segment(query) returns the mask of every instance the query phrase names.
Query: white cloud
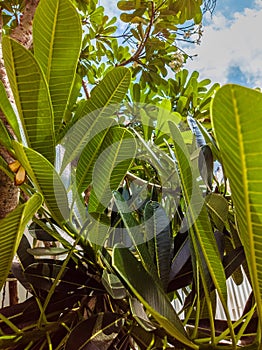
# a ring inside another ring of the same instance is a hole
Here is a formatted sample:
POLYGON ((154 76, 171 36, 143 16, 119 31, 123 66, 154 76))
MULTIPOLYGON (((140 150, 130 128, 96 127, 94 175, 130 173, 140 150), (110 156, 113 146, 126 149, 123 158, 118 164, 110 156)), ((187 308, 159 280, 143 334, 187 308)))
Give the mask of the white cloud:
POLYGON ((228 72, 237 66, 245 77, 247 82, 251 86, 258 86, 262 87, 262 41, 260 37, 262 28, 262 0, 256 0, 256 8, 250 9, 246 8, 242 13, 236 12, 233 17, 229 20, 226 13, 219 13, 214 15, 212 19, 208 20, 208 24, 204 28, 204 34, 201 45, 193 49, 186 50, 190 54, 198 53, 198 57, 192 61, 188 60, 186 67, 191 70, 198 70, 203 78, 209 77, 214 82, 218 82, 222 84, 229 82, 228 72))

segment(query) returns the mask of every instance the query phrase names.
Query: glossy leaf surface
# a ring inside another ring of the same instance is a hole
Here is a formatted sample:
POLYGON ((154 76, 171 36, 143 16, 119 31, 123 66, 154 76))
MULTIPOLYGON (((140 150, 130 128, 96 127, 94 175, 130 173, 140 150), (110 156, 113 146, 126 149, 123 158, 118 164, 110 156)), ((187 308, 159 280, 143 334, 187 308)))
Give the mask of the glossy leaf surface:
POLYGON ((261 252, 262 242, 262 172, 262 145, 261 141, 262 127, 261 121, 262 107, 262 94, 257 91, 235 85, 226 85, 220 89, 215 97, 212 107, 212 120, 217 140, 220 148, 226 175, 229 178, 233 201, 236 208, 237 219, 241 240, 245 250, 247 260, 249 267, 253 290, 256 298, 259 317, 262 321, 262 256, 261 252))
POLYGON ((39 194, 35 194, 24 204, 19 206, 13 211, 3 219, 1 220, 0 231, 0 254, 1 258, 0 271, 0 289, 1 289, 9 273, 11 266, 12 261, 17 248, 25 229, 26 225, 31 218, 42 204, 42 196, 39 194))
POLYGON ((53 111, 50 97, 46 81, 43 74, 42 70, 33 55, 20 44, 14 40, 8 37, 3 37, 3 54, 6 68, 20 118, 23 126, 24 132, 28 145, 43 155, 52 163, 54 162, 54 148, 55 142, 54 138, 53 115, 53 111))
POLYGON ((55 133, 57 134, 66 110, 73 83, 81 47, 82 31, 80 18, 75 8, 69 0, 46 0, 39 3, 34 19, 33 26, 34 54, 42 69, 49 87, 54 113, 54 121, 55 133))
POLYGON ((163 290, 155 283, 153 279, 146 271, 141 264, 128 249, 119 245, 114 248, 113 253, 113 266, 134 294, 142 303, 151 314, 168 333, 184 344, 191 348, 199 348, 190 341, 180 320, 174 309, 163 290))
POLYGON ((62 142, 65 148, 65 152, 61 171, 63 171, 66 165, 80 155, 80 153, 89 141, 100 132, 111 125, 113 121, 108 117, 112 117, 114 113, 118 111, 120 104, 127 92, 130 83, 131 75, 129 69, 122 67, 118 67, 111 70, 97 86, 92 90, 90 99, 88 100, 76 111, 74 123, 62 142))
POLYGON ((68 220, 69 214, 68 202, 67 197, 66 191, 61 179, 58 175, 53 166, 48 160, 38 153, 32 149, 23 146, 17 142, 14 141, 13 145, 16 152, 17 158, 26 170, 28 174, 33 181, 35 185, 38 190, 44 197, 45 204, 55 220, 61 224, 68 220))

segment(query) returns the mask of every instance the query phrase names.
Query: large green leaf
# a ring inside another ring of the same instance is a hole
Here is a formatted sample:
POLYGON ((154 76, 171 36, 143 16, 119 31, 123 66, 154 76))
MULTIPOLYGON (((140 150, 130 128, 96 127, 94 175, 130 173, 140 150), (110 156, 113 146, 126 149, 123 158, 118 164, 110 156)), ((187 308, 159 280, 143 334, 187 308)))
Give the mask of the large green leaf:
POLYGON ((129 69, 125 67, 115 67, 107 73, 103 79, 96 87, 92 89, 91 94, 91 98, 86 101, 76 113, 76 119, 80 118, 95 111, 99 110, 102 117, 110 116, 116 111, 116 107, 119 108, 119 105, 125 96, 128 90, 131 78, 131 73, 129 69))
MULTIPOLYGON (((112 134, 113 130, 118 130, 118 128, 111 129, 110 125, 103 130, 96 134, 94 136, 87 144, 83 150, 79 158, 76 171, 76 184, 79 195, 81 195, 83 191, 87 189, 87 188, 92 182, 94 166, 99 156, 99 154, 103 152, 108 146, 108 140, 107 143, 107 147, 104 142, 106 138, 109 137, 109 141, 110 143, 110 138, 112 134)), ((113 125, 113 119, 111 123, 113 125)))
POLYGON ((110 225, 110 221, 108 216, 105 214, 96 214, 92 213, 92 216, 89 216, 87 220, 89 222, 85 230, 84 225, 81 234, 85 241, 89 241, 92 246, 93 251, 96 253, 99 251, 104 244, 109 234, 110 225))
POLYGON ((119 213, 124 224, 123 233, 124 236, 127 235, 130 237, 133 244, 146 271, 153 276, 155 283, 162 287, 161 282, 157 273, 157 269, 154 263, 153 257, 151 255, 147 246, 146 237, 144 237, 144 225, 139 222, 132 211, 132 203, 127 203, 119 192, 120 191, 114 191, 113 196, 118 213, 119 213))
POLYGON ((27 223, 42 204, 42 196, 39 194, 35 194, 24 204, 18 206, 15 210, 8 214, 5 218, 0 220, 0 254, 1 258, 0 269, 0 289, 1 289, 9 273, 14 255, 25 229, 27 223))
POLYGON ((88 145, 83 153, 84 157, 84 167, 82 163, 82 175, 87 176, 88 182, 85 183, 88 184, 92 181, 92 190, 89 202, 88 212, 103 212, 108 205, 112 197, 112 191, 117 189, 131 165, 136 153, 136 142, 132 133, 125 128, 118 127, 114 128, 110 128, 102 138, 97 134, 93 140, 97 141, 97 135, 99 139, 99 143, 95 151, 93 147, 88 148, 88 145), (87 172, 85 172, 85 167, 87 168, 87 172), (88 164, 90 160, 90 166, 88 164))
POLYGON ((229 179, 234 205, 236 209, 236 214, 241 240, 244 247, 251 277, 253 290, 256 298, 258 313, 262 322, 262 218, 262 146, 261 138, 262 132, 262 124, 261 120, 262 110, 262 94, 257 91, 235 85, 226 85, 219 90, 216 95, 212 105, 212 120, 217 141, 219 145, 226 174, 229 179))
MULTIPOLYGON (((187 210, 186 214, 187 224, 187 229, 189 229, 191 235, 192 241, 196 243, 195 249, 201 248, 200 249, 198 257, 203 255, 205 263, 202 267, 203 269, 206 265, 224 306, 226 308, 227 293, 226 284, 226 278, 214 235, 210 224, 209 219, 202 195, 196 181, 197 176, 196 169, 191 165, 189 153, 178 128, 173 122, 169 122, 170 130, 174 143, 174 150, 176 157, 179 171, 182 190, 186 205, 187 210)), ((202 265, 202 259, 198 262, 202 265)))
POLYGON ((34 149, 45 156, 49 161, 53 163, 55 154, 54 144, 53 112, 51 102, 47 85, 41 69, 33 55, 20 44, 11 38, 3 37, 3 55, 8 76, 24 131, 28 146, 34 149))
POLYGON ((54 113, 54 119, 55 133, 57 133, 61 124, 62 120, 64 116, 73 84, 77 65, 81 47, 82 35, 82 30, 80 18, 75 8, 69 0, 46 0, 40 2, 37 8, 34 19, 33 26, 34 52, 35 56, 39 63, 44 73, 49 87, 54 113))
POLYGON ((115 112, 119 110, 120 104, 127 92, 130 83, 131 75, 130 70, 124 67, 118 67, 111 70, 99 84, 97 87, 92 90, 90 99, 86 101, 76 113, 73 125, 64 138, 62 143, 65 147, 65 152, 61 171, 63 171, 67 164, 76 158, 91 139, 93 137, 101 131, 110 126, 112 122, 109 117, 112 117, 115 112))
POLYGON ((69 214, 69 209, 67 196, 65 188, 59 176, 51 163, 45 158, 40 154, 33 150, 26 147, 15 141, 13 143, 14 149, 16 153, 17 158, 22 165, 23 166, 33 182, 34 185, 38 190, 44 197, 45 203, 52 216, 57 222, 61 224, 68 220, 69 214))
POLYGON ((1 80, 0 82, 0 108, 5 116, 8 122, 15 134, 18 140, 21 141, 20 129, 19 126, 16 115, 9 100, 4 86, 1 80))
POLYGON ((138 300, 140 300, 149 312, 169 334, 189 347, 195 349, 199 346, 194 345, 188 337, 180 320, 174 309, 163 290, 155 282, 151 275, 147 273, 142 264, 134 256, 129 250, 121 245, 116 245, 113 250, 113 260, 112 262, 113 266, 138 300))

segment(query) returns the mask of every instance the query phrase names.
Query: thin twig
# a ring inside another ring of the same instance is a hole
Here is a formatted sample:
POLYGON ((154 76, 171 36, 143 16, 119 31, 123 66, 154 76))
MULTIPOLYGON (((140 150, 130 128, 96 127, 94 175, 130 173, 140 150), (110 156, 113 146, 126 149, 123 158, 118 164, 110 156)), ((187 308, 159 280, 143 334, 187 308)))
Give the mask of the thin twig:
POLYGON ((129 181, 135 181, 136 184, 140 186, 147 186, 149 190, 152 190, 154 188, 164 193, 168 193, 173 194, 173 195, 177 193, 177 189, 170 188, 166 187, 144 180, 137 176, 129 172, 127 172, 126 177, 129 181))
POLYGON ((88 90, 86 82, 85 82, 83 78, 82 82, 82 86, 85 93, 87 99, 90 99, 90 94, 88 90))

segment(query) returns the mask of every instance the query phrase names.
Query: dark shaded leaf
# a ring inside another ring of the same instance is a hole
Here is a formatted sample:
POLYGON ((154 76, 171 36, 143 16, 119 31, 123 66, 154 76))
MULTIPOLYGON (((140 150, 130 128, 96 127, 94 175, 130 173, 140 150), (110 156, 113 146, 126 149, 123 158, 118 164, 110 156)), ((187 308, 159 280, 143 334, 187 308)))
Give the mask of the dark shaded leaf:
POLYGON ((133 326, 131 329, 130 333, 136 342, 142 350, 146 350, 151 348, 149 347, 153 345, 156 349, 162 349, 163 343, 161 338, 156 335, 152 332, 149 332, 139 326, 133 326))
POLYGON ((171 257, 172 244, 170 228, 170 221, 166 214, 166 213, 162 206, 158 203, 153 201, 149 201, 145 207, 144 214, 145 226, 148 243, 149 246, 153 244, 154 258, 157 268, 158 275, 163 285, 166 290, 168 282, 170 269, 171 257))
MULTIPOLYGON (((32 222, 28 228, 29 232, 35 239, 43 241, 56 241, 56 239, 47 232, 40 226, 35 222, 32 222)), ((48 221, 45 219, 41 219, 42 222, 46 224, 48 221)))
MULTIPOLYGON (((55 290, 66 293, 70 292, 77 291, 82 294, 86 294, 88 290, 103 291, 103 287, 99 283, 87 276, 85 272, 78 268, 69 267, 67 266, 64 270, 62 277, 58 282, 55 290)), ((57 260, 56 263, 35 263, 27 267, 25 271, 25 275, 28 281, 36 288, 42 290, 49 291, 55 279, 60 271, 61 266, 57 260)))
POLYGON ((188 236, 185 241, 182 244, 179 250, 175 256, 172 262, 169 278, 169 283, 174 279, 183 268, 188 261, 189 261, 191 257, 191 254, 188 236))
POLYGON ((87 350, 107 350, 110 346, 111 343, 120 331, 124 324, 124 320, 123 316, 118 314, 109 312, 100 313, 85 320, 79 323, 72 331, 66 343, 65 350, 74 350, 78 349, 87 350))
POLYGON ((24 269, 28 268, 27 267, 35 262, 35 260, 33 256, 27 252, 28 251, 26 250, 31 248, 31 246, 26 236, 24 235, 23 235, 19 245, 18 247, 17 254, 19 258, 21 264, 23 268, 24 269))
POLYGON ((199 154, 198 163, 200 174, 205 184, 209 191, 212 191, 213 170, 213 166, 214 162, 213 155, 211 149, 208 145, 203 145, 200 150, 199 154))
MULTIPOLYGON (((21 329, 30 325, 36 323, 40 315, 40 311, 37 303, 34 297, 32 297, 21 303, 6 307, 1 309, 1 313, 6 317, 12 320, 12 321, 17 327, 21 329)), ((75 294, 63 298, 62 299, 60 295, 57 299, 52 296, 50 303, 47 308, 46 313, 47 318, 49 321, 53 321, 63 314, 67 313, 81 297, 81 296, 75 294)), ((11 334, 13 331, 2 321, 0 321, 0 325, 2 330, 5 334, 11 334)))
POLYGON ((236 269, 242 264, 245 259, 245 256, 244 249, 241 245, 241 247, 236 248, 228 254, 224 256, 223 261, 223 265, 225 269, 225 273, 227 278, 231 276, 236 269))
POLYGON ((167 292, 172 292, 181 288, 183 288, 190 285, 192 283, 193 279, 193 272, 191 260, 188 260, 187 262, 182 268, 179 272, 173 279, 169 281, 167 292))

